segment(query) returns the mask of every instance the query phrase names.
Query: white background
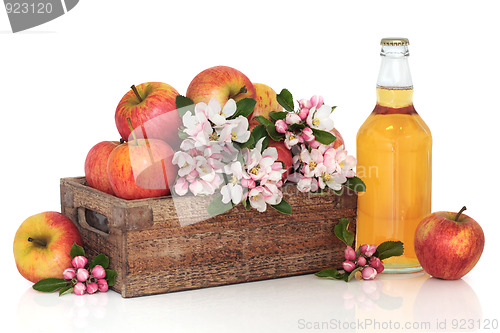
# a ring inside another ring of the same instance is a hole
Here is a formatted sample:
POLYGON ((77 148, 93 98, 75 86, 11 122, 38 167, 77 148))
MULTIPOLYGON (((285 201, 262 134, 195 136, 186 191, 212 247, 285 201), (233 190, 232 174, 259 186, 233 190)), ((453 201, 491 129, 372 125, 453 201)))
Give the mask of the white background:
POLYGON ((2 267, 0 277, 3 323, 13 331, 75 331, 93 329, 160 329, 164 331, 231 331, 266 332, 319 331, 300 328, 299 319, 312 322, 346 318, 365 318, 448 319, 448 329, 454 316, 464 318, 500 319, 491 306, 497 306, 499 221, 498 212, 498 131, 500 59, 498 7, 495 1, 363 1, 349 2, 329 1, 163 1, 85 0, 59 19, 24 32, 12 34, 5 11, 0 9, 0 116, 2 139, 0 168, 2 197, 0 210, 2 267), (348 150, 355 155, 355 133, 375 105, 375 85, 379 64, 380 38, 401 35, 410 39, 410 63, 415 89, 414 100, 416 109, 430 127, 433 135, 433 210, 456 211, 467 204, 467 213, 482 225, 486 238, 485 252, 477 267, 460 281, 440 284, 426 276, 395 282, 387 278, 372 284, 357 281, 348 287, 342 282, 325 281, 306 276, 128 300, 123 300, 114 292, 80 298, 73 296, 41 295, 30 290, 31 284, 17 273, 12 252, 14 233, 25 218, 40 212, 60 209, 59 178, 83 175, 83 165, 88 150, 98 141, 119 139, 114 120, 115 106, 131 85, 149 81, 165 81, 184 95, 190 80, 199 72, 214 65, 227 65, 239 69, 253 81, 267 84, 279 91, 286 86, 297 98, 307 98, 315 94, 323 95, 327 104, 336 105, 336 126, 343 135, 348 150), (396 309, 389 310, 377 303, 365 310, 367 291, 373 289, 403 300, 403 306, 388 300, 396 309), (357 295, 354 313, 345 305, 351 294, 357 295), (421 314, 434 306, 447 313, 421 314))

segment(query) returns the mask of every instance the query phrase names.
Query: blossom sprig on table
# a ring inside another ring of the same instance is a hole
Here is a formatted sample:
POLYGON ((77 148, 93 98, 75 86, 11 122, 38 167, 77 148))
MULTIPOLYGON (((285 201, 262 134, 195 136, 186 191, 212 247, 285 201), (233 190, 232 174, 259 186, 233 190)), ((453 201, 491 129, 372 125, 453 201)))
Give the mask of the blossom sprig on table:
POLYGON ((304 192, 323 192, 330 189, 340 195, 343 185, 359 193, 365 191, 365 184, 355 174, 356 159, 347 153, 343 145, 335 145, 336 136, 332 133, 334 129, 333 112, 336 107, 332 107, 325 104, 322 96, 314 96, 309 99, 302 99, 297 102, 299 109, 295 110, 293 96, 287 89, 283 89, 277 96, 277 101, 286 111, 268 113, 270 119, 258 115, 255 119, 264 126, 269 136, 274 140, 279 141, 283 140, 286 147, 292 152, 293 160, 293 168, 286 180, 296 183, 299 191, 304 192))
POLYGON ((349 282, 359 271, 362 280, 373 280, 380 273, 384 270, 383 260, 387 259, 394 256, 401 256, 404 252, 404 246, 402 242, 398 241, 387 241, 378 245, 364 244, 359 246, 355 251, 352 247, 354 240, 354 233, 348 230, 349 220, 345 218, 341 218, 338 224, 334 228, 334 233, 342 242, 346 244, 346 248, 344 251, 344 258, 346 259, 342 264, 343 270, 338 270, 334 268, 325 269, 315 274, 317 276, 323 278, 327 278, 349 282))
POLYGON ((260 212, 266 211, 268 205, 284 213, 291 214, 291 207, 283 198, 281 190, 282 183, 283 164, 277 161, 278 156, 276 148, 267 147, 268 140, 260 128, 250 132, 247 117, 253 110, 256 102, 252 99, 243 99, 237 102, 231 99, 223 106, 213 97, 208 104, 202 102, 195 105, 190 99, 179 95, 176 101, 183 125, 179 131, 179 135, 183 140, 179 151, 174 154, 173 163, 179 166, 178 176, 174 188, 176 194, 182 196, 190 192, 194 195, 216 195, 208 209, 210 216, 221 214, 242 202, 246 209, 253 208, 260 212))
POLYGON ((110 286, 114 285, 117 274, 114 270, 108 269, 109 264, 109 260, 107 256, 103 254, 99 254, 89 263, 83 248, 75 243, 74 243, 70 251, 72 267, 65 269, 62 273, 63 278, 48 278, 40 280, 33 285, 33 289, 42 292, 52 292, 59 291, 59 296, 71 293, 75 293, 76 295, 93 294, 98 291, 102 292, 106 292, 110 286))

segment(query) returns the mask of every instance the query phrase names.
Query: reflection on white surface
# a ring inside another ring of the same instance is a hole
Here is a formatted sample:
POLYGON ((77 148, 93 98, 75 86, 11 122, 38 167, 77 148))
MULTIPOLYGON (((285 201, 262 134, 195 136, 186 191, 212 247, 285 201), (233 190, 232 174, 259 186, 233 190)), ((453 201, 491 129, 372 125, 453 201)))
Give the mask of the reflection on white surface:
POLYGON ((464 281, 444 281, 431 278, 425 274, 405 275, 381 275, 374 281, 352 281, 348 283, 323 279, 309 275, 152 296, 126 299, 114 292, 84 296, 45 294, 28 289, 18 304, 16 320, 18 328, 28 331, 36 331, 42 321, 46 331, 55 332, 72 330, 81 331, 93 329, 129 332, 137 330, 144 331, 161 328, 165 331, 184 332, 283 332, 307 332, 330 331, 335 332, 428 331, 452 331, 451 321, 458 318, 481 319, 481 305, 473 289, 464 281), (436 325, 443 320, 447 321, 446 330, 441 329, 436 325), (409 323, 415 326, 396 329, 396 323, 402 325, 409 323), (421 324, 428 322, 432 326, 428 327, 421 324), (392 321, 392 328, 387 326, 392 321))

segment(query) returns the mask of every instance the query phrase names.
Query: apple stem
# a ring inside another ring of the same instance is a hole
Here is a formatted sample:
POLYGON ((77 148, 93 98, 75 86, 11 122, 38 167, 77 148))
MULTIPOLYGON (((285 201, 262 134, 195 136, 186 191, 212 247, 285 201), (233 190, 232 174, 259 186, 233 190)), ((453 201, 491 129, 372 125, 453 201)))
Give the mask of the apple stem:
POLYGON ((247 93, 248 90, 247 90, 246 86, 244 86, 234 95, 230 97, 233 98, 241 94, 247 93))
POLYGON ((29 242, 32 242, 42 247, 46 247, 47 245, 48 244, 44 241, 39 239, 34 239, 30 237, 28 239, 29 242))
POLYGON ((130 116, 126 118, 128 125, 128 126, 130 130, 134 140, 135 145, 137 145, 137 140, 133 126, 131 122, 130 116))
POLYGON ((455 220, 456 221, 458 222, 458 220, 461 214, 467 209, 466 206, 463 206, 461 210, 457 213, 455 220))
POLYGON ((140 95, 135 85, 132 85, 131 88, 137 97, 139 101, 140 102, 144 101, 143 100, 140 95))

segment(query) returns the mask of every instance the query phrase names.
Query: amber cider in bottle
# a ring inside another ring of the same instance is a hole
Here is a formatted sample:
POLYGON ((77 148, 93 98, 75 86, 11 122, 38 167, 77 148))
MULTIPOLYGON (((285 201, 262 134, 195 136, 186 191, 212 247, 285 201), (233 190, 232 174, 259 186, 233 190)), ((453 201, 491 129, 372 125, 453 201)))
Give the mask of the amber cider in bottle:
POLYGON ((432 180, 431 161, 432 139, 430 130, 413 106, 413 87, 408 62, 408 38, 384 38, 381 42, 382 47, 381 56, 382 60, 376 90, 377 102, 375 108, 357 132, 357 175, 366 183, 366 192, 359 195, 356 245, 377 244, 390 240, 403 241, 405 250, 403 256, 390 258, 384 261, 385 273, 408 273, 422 270, 414 252, 414 236, 416 227, 422 218, 431 212, 431 184, 432 180))

